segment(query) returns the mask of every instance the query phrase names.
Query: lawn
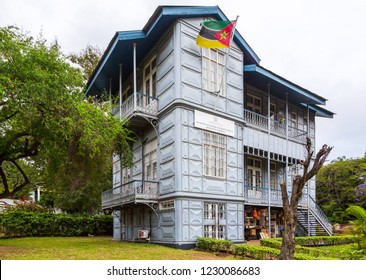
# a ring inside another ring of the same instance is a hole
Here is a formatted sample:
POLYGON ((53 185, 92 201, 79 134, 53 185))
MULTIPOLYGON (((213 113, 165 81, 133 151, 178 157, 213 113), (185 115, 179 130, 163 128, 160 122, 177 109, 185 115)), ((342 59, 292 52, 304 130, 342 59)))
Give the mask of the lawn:
MULTIPOLYGON (((180 250, 154 244, 123 242, 113 241, 111 237, 28 237, 24 238, 18 238, 0 239, 0 259, 3 260, 226 260, 243 259, 240 257, 236 258, 230 254, 221 253, 218 255, 211 252, 205 252, 197 250, 180 250)), ((342 260, 353 259, 365 259, 366 256, 358 251, 356 243, 336 246, 323 246, 310 248, 309 250, 315 250, 317 259, 325 259, 329 258, 342 260)))
POLYGON ((130 243, 113 241, 111 237, 28 237, 24 238, 0 239, 0 259, 3 260, 226 260, 234 259, 232 255, 222 254, 218 256, 212 253, 195 250, 180 250, 152 244, 142 243, 130 243))

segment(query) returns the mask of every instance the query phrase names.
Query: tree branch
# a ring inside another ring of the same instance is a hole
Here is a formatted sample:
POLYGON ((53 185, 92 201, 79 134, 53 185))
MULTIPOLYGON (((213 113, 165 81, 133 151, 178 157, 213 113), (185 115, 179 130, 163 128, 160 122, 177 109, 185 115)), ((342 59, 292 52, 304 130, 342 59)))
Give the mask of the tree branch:
POLYGON ((9 195, 9 187, 7 179, 5 173, 3 169, 2 164, 0 164, 0 176, 2 180, 3 184, 4 190, 0 195, 0 199, 4 193, 4 195, 9 195))
POLYGON ((309 180, 313 177, 324 164, 329 154, 333 148, 325 144, 324 144, 317 154, 314 161, 312 168, 304 177, 305 182, 309 180))
POLYGON ((15 160, 11 160, 10 162, 17 168, 19 172, 22 176, 24 181, 21 184, 15 183, 10 192, 8 181, 7 181, 6 175, 1 166, 0 171, 0 175, 3 182, 4 187, 4 191, 0 194, 0 198, 4 198, 13 196, 16 193, 22 189, 27 185, 31 182, 30 181, 28 177, 24 171, 21 167, 15 160))

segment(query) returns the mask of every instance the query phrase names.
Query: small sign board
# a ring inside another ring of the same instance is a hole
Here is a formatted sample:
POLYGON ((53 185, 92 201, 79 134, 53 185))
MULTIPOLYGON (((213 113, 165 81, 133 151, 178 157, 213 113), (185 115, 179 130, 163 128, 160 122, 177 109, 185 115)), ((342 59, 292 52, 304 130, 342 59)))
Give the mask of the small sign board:
POLYGON ((213 132, 226 135, 229 136, 234 137, 235 128, 235 124, 234 121, 232 121, 216 116, 209 114, 197 110, 196 109, 194 113, 195 118, 194 119, 194 123, 195 127, 199 128, 213 132))

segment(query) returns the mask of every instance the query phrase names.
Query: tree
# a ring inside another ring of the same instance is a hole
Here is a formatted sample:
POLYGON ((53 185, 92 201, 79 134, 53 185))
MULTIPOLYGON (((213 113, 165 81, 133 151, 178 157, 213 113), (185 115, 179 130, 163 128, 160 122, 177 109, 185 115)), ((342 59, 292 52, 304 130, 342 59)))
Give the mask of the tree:
POLYGON ((340 161, 336 161, 325 166, 320 169, 316 179, 317 187, 317 202, 330 219, 331 221, 340 223, 344 222, 347 217, 342 214, 347 208, 349 206, 353 204, 364 207, 366 206, 365 185, 364 183, 366 179, 366 157, 351 159, 344 159, 340 161))
POLYGON ((84 77, 86 81, 89 79, 97 65, 101 56, 102 56, 102 51, 96 46, 87 45, 87 47, 80 52, 78 53, 71 53, 68 57, 72 62, 78 64, 83 70, 84 77))
POLYGON ((70 65, 57 44, 47 45, 45 40, 32 38, 15 28, 0 28, 0 184, 0 198, 13 197, 32 182, 26 169, 33 169, 37 175, 37 180, 42 180, 47 189, 52 192, 56 202, 70 212, 94 212, 100 200, 100 191, 111 187, 111 181, 105 178, 111 177, 111 153, 123 154, 124 166, 132 162, 129 131, 121 121, 110 114, 110 105, 105 103, 96 106, 94 100, 86 99, 83 92, 84 80, 80 70, 70 65))
POLYGON ((78 71, 65 63, 60 56, 58 45, 54 44, 48 47, 42 39, 36 40, 21 33, 17 28, 0 28, 0 132, 0 176, 3 189, 1 193, 0 198, 12 196, 29 184, 30 180, 22 167, 22 162, 39 155, 40 149, 45 140, 55 138, 52 131, 55 124, 54 119, 59 117, 63 110, 60 105, 68 101, 69 97, 81 84, 81 77, 78 71), (9 179, 9 169, 13 169, 22 179, 15 182, 9 179))
POLYGON ((361 206, 365 208, 366 206, 366 181, 359 185, 355 188, 355 193, 356 197, 355 201, 359 203, 360 203, 361 206))
POLYGON ((284 219, 284 230, 280 255, 280 259, 286 260, 293 259, 295 251, 295 233, 298 221, 298 208, 299 200, 301 199, 303 190, 307 181, 314 177, 325 162, 325 161, 332 149, 332 147, 325 145, 319 150, 314 159, 313 158, 314 151, 312 147, 311 139, 307 137, 306 150, 307 154, 305 160, 301 162, 303 169, 302 175, 298 175, 294 177, 292 184, 291 197, 288 193, 285 181, 280 184, 282 195, 284 219))

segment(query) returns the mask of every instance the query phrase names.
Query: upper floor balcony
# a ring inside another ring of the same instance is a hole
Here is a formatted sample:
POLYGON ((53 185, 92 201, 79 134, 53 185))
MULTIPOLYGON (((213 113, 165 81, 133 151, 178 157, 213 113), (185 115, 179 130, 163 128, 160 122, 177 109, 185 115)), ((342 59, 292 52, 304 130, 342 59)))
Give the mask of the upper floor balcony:
MULTIPOLYGON (((124 99, 121 108, 121 116, 126 119, 130 119, 134 115, 138 115, 152 118, 156 118, 158 112, 157 103, 157 98, 152 96, 141 93, 131 94, 125 101, 124 99)), ((120 113, 119 108, 119 103, 117 106, 113 107, 112 112, 113 116, 119 116, 120 113)))
POLYGON ((134 180, 114 188, 106 191, 102 193, 102 209, 112 209, 130 203, 146 202, 145 203, 157 202, 158 196, 158 181, 134 180))
MULTIPOLYGON (((298 141, 302 143, 306 143, 306 139, 308 134, 307 131, 288 125, 288 127, 285 119, 280 120, 276 120, 271 118, 269 120, 268 116, 265 116, 246 109, 244 109, 244 119, 247 124, 254 127, 270 133, 284 138, 288 135, 288 138, 292 140, 298 141)), ((314 138, 314 135, 310 135, 311 138, 314 138)))

